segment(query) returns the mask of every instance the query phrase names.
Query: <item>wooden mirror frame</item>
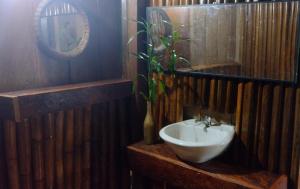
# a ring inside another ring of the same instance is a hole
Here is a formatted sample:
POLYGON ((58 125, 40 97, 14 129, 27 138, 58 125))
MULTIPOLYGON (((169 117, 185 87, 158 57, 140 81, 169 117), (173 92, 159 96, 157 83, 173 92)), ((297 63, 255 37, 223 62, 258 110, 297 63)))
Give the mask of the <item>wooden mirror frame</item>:
POLYGON ((64 59, 71 59, 77 57, 83 53, 87 46, 89 42, 90 34, 90 25, 88 17, 83 8, 83 6, 79 6, 82 4, 76 0, 43 0, 39 5, 36 11, 34 20, 35 24, 35 29, 37 41, 38 45, 42 51, 46 54, 55 58, 64 59), (68 52, 60 52, 56 51, 48 46, 42 39, 41 25, 40 20, 42 14, 49 5, 56 2, 63 2, 68 3, 77 9, 78 13, 82 16, 84 23, 84 29, 82 38, 80 42, 77 47, 68 52))

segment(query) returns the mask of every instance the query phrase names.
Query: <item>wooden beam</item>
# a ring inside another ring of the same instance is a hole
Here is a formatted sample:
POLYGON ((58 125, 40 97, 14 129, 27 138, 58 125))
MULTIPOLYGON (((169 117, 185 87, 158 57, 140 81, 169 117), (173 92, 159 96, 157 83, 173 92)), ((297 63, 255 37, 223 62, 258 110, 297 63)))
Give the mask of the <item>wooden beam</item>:
POLYGON ((76 107, 81 107, 115 99, 118 99, 130 96, 132 89, 132 82, 128 80, 123 80, 113 80, 92 82, 51 87, 11 92, 4 93, 0 93, 0 118, 7 120, 14 120, 18 122, 37 114, 43 114, 69 109, 76 107))

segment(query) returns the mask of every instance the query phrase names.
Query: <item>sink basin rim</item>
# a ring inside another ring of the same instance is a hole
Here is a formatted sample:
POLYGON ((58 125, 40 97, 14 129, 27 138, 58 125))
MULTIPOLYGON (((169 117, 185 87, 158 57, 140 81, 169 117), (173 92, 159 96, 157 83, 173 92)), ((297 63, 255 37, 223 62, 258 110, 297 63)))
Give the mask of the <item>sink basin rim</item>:
MULTIPOLYGON (((184 147, 210 147, 223 145, 227 145, 232 140, 225 140, 229 138, 232 139, 234 135, 234 127, 230 125, 224 124, 219 125, 221 126, 213 126, 207 129, 209 129, 210 130, 222 127, 230 128, 231 131, 227 132, 220 142, 216 143, 206 144, 204 144, 200 142, 194 142, 181 140, 168 135, 164 132, 169 128, 179 124, 184 127, 187 126, 191 126, 193 125, 188 125, 184 122, 189 122, 192 120, 186 120, 186 121, 175 123, 169 125, 160 130, 159 135, 164 141, 169 143, 184 147)), ((204 126, 198 125, 197 124, 198 129, 204 129, 204 126)), ((217 132, 225 132, 227 131, 222 131, 218 130, 217 132)), ((197 123, 200 124, 202 123, 197 123)))

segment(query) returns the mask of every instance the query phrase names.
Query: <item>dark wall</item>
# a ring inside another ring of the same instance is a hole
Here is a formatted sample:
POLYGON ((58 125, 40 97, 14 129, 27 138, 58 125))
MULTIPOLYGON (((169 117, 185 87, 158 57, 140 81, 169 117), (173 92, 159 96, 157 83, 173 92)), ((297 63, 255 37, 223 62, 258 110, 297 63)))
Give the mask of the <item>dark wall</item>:
POLYGON ((91 31, 91 36, 89 45, 83 55, 71 61, 65 61, 54 59, 44 54, 37 46, 34 27, 34 15, 37 7, 41 0, 1 0, 0 5, 0 91, 6 91, 57 85, 69 83, 74 83, 121 77, 121 2, 116 0, 89 0, 81 1, 87 10, 90 19, 91 31))

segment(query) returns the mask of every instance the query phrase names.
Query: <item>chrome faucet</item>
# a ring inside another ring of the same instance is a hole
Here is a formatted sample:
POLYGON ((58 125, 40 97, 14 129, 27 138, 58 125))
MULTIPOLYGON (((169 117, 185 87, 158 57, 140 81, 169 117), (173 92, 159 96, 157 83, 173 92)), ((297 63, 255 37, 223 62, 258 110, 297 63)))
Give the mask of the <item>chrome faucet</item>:
POLYGON ((220 126, 221 124, 222 123, 216 120, 216 119, 206 115, 204 116, 200 115, 195 117, 195 121, 196 123, 200 122, 204 124, 205 125, 204 129, 205 129, 206 132, 208 130, 206 129, 212 126, 220 126))

